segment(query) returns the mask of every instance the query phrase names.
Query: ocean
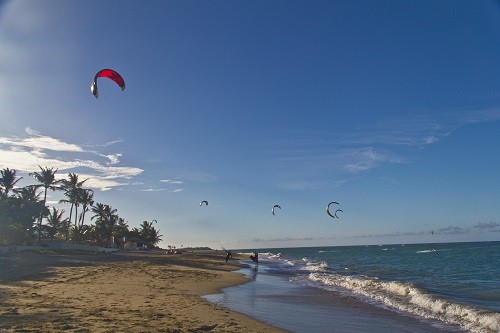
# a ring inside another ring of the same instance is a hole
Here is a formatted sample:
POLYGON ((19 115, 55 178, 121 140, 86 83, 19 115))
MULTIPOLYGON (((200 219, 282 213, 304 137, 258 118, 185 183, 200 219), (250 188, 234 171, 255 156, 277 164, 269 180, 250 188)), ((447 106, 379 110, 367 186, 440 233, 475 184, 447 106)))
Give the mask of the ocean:
MULTIPOLYGON (((457 332, 500 332, 500 242, 477 242, 473 243, 413 244, 364 246, 290 248, 259 249, 259 266, 249 260, 241 261, 246 267, 239 271, 248 276, 251 281, 245 284, 224 289, 221 294, 209 295, 205 298, 216 304, 293 332, 351 332, 355 333, 390 332, 432 333, 457 332)), ((232 250, 249 257, 253 250, 232 250)))

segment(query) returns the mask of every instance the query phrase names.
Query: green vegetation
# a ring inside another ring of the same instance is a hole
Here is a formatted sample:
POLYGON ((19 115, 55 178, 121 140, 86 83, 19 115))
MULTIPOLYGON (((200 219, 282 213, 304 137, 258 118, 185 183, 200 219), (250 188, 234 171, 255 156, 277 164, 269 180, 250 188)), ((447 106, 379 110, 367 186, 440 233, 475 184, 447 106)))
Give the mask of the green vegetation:
POLYGON ((6 168, 0 171, 0 245, 30 245, 37 242, 46 241, 63 241, 93 245, 122 247, 126 242, 134 242, 143 246, 154 247, 162 240, 162 236, 157 229, 153 226, 153 222, 143 221, 139 228, 129 229, 127 222, 117 214, 117 210, 106 204, 94 202, 94 190, 83 188, 86 179, 80 182, 77 174, 69 173, 67 179, 59 180, 55 179, 56 170, 40 167, 41 172, 30 173, 40 184, 26 186, 18 189, 15 184, 22 178, 17 176, 16 171, 6 168), (53 191, 63 191, 65 198, 58 203, 70 205, 69 216, 64 217, 65 209, 49 208, 46 204, 47 193, 49 189, 53 191), (90 219, 94 224, 86 224, 87 213, 93 214, 90 219), (43 199, 40 198, 43 192, 43 199))

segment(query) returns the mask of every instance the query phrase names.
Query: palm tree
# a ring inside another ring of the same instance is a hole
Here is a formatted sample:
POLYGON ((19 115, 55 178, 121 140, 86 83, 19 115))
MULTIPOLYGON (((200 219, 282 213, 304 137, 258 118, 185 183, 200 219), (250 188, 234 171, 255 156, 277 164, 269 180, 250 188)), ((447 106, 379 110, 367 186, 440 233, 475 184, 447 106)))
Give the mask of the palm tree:
POLYGON ((74 225, 75 229, 77 225, 78 208, 79 204, 79 192, 82 188, 72 188, 74 189, 69 189, 64 192, 65 196, 69 199, 62 199, 58 202, 61 203, 71 203, 69 218, 69 223, 67 233, 67 239, 69 236, 69 228, 72 224, 71 218, 72 220, 73 216, 73 208, 75 212, 74 225))
POLYGON ((78 203, 82 205, 82 211, 80 214, 79 218, 80 226, 79 224, 79 229, 81 229, 84 224, 85 215, 87 211, 88 211, 90 206, 92 206, 94 202, 93 197, 94 193, 93 190, 89 189, 79 189, 78 192, 78 203))
POLYGON ((157 229, 153 228, 152 232, 150 235, 149 242, 150 242, 152 246, 156 246, 158 243, 162 241, 162 239, 163 235, 160 234, 160 230, 155 230, 157 229))
POLYGON ((48 211, 43 202, 40 201, 40 192, 38 192, 38 187, 35 185, 30 185, 25 187, 12 190, 16 193, 16 197, 20 199, 21 207, 23 209, 27 209, 27 207, 40 207, 38 208, 33 208, 38 212, 36 217, 33 217, 31 224, 28 229, 31 233, 36 230, 36 231, 40 237, 42 231, 40 225, 33 226, 34 221, 41 216, 47 216, 48 211))
POLYGON ((141 235, 141 231, 137 228, 135 227, 133 228, 128 233, 128 241, 131 242, 139 243, 143 244, 144 242, 144 241, 141 235))
POLYGON ((129 231, 127 222, 122 218, 118 218, 118 221, 114 228, 114 234, 113 232, 114 239, 114 243, 122 249, 129 236, 129 231))
MULTIPOLYGON (((47 190, 50 189, 54 191, 60 188, 58 185, 61 182, 55 179, 55 174, 58 170, 53 170, 53 168, 42 168, 40 165, 39 167, 41 171, 40 173, 36 172, 29 174, 42 184, 36 186, 44 188, 44 196, 43 203, 46 204, 47 190)), ((40 216, 38 224, 39 230, 41 230, 42 216, 40 216)), ((41 237, 41 233, 39 233, 39 242, 41 237)))
POLYGON ((37 193, 38 187, 35 185, 32 185, 28 186, 13 190, 17 195, 20 198, 27 202, 36 202, 40 200, 40 193, 37 193))
MULTIPOLYGON (((105 204, 99 203, 97 203, 91 207, 91 211, 95 214, 91 217, 92 221, 94 218, 97 218, 97 221, 102 220, 104 220, 106 217, 108 209, 109 211, 109 206, 105 204)), ((116 210, 113 211, 116 212, 116 210)))
MULTIPOLYGON (((36 220, 41 216, 43 217, 48 215, 49 211, 42 201, 39 200, 40 193, 37 193, 37 186, 33 185, 14 190, 16 192, 16 196, 6 197, 1 196, 7 205, 5 219, 9 226, 6 231, 17 240, 18 244, 25 243, 31 243, 34 228, 33 227, 36 220)), ((41 229, 37 226, 36 229, 39 235, 41 234, 41 229)))
POLYGON ((119 219, 118 215, 116 213, 116 209, 112 209, 109 205, 107 205, 100 203, 96 203, 91 210, 95 215, 90 219, 98 218, 95 224, 96 230, 96 235, 100 243, 105 244, 109 244, 114 234, 115 226, 118 223, 119 219))
POLYGON ((97 244, 96 241, 97 237, 96 236, 96 227, 93 225, 82 225, 82 226, 78 231, 78 233, 75 233, 75 236, 78 237, 80 242, 83 242, 89 244, 97 244))
POLYGON ((55 236, 62 233, 65 234, 66 232, 64 228, 65 228, 65 221, 62 217, 65 211, 63 210, 59 210, 54 207, 52 207, 52 212, 47 216, 47 220, 48 232, 51 242, 55 236))
MULTIPOLYGON (((74 173, 68 173, 68 179, 61 179, 62 187, 65 191, 65 196, 69 199, 63 199, 58 202, 61 203, 71 203, 70 214, 70 219, 67 232, 67 238, 69 238, 69 225, 71 225, 71 221, 73 214, 73 208, 78 206, 79 202, 78 201, 78 193, 80 188, 82 188, 83 183, 89 179, 86 179, 82 181, 78 181, 78 175, 74 173)), ((75 212, 75 227, 77 223, 77 212, 75 212)))
POLYGON ((6 168, 0 171, 1 175, 0 182, 0 194, 6 197, 8 196, 9 191, 13 190, 15 185, 22 177, 16 177, 16 170, 12 170, 8 168, 6 168))
POLYGON ((141 237, 146 245, 151 246, 156 246, 162 239, 163 235, 159 234, 160 230, 156 230, 153 226, 153 222, 156 223, 158 222, 155 220, 153 220, 149 222, 147 221, 143 221, 141 225, 141 229, 140 231, 141 237))

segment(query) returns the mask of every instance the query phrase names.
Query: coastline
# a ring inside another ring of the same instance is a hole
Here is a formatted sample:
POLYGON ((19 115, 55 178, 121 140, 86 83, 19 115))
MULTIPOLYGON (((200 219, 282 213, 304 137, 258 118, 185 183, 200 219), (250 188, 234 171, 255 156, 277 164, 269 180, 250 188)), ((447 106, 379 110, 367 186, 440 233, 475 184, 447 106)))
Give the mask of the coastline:
POLYGON ((126 330, 133 332, 287 332, 237 312, 221 307, 201 298, 205 295, 220 293, 222 288, 239 285, 249 281, 244 275, 233 271, 240 268, 237 256, 226 264, 222 252, 196 253, 185 253, 178 255, 168 255, 163 252, 123 252, 108 254, 100 254, 64 251, 46 251, 45 253, 29 252, 0 256, 0 332, 31 331, 56 332, 113 332, 126 330))
POLYGON ((248 283, 223 289, 223 293, 204 297, 215 303, 278 327, 296 332, 320 333, 325 332, 347 332, 366 333, 377 332, 438 333, 467 332, 474 333, 499 332, 500 323, 498 283, 499 269, 498 243, 486 242, 461 243, 396 245, 392 246, 372 246, 281 248, 260 249, 260 262, 258 266, 248 259, 249 250, 237 250, 246 253, 246 258, 240 262, 248 267, 239 270, 252 280, 248 283), (312 320, 303 320, 306 316, 312 320))
POLYGON ((396 333, 467 333, 459 327, 436 322, 427 321, 366 303, 353 297, 347 297, 337 292, 293 283, 285 277, 278 274, 269 273, 263 262, 258 268, 250 266, 239 270, 251 278, 251 282, 223 289, 222 293, 204 296, 205 299, 235 311, 246 314, 258 320, 295 332, 321 333, 325 332, 338 333, 350 332, 354 333, 370 333, 375 332, 396 333), (304 320, 304 318, 312 318, 315 320, 304 320))

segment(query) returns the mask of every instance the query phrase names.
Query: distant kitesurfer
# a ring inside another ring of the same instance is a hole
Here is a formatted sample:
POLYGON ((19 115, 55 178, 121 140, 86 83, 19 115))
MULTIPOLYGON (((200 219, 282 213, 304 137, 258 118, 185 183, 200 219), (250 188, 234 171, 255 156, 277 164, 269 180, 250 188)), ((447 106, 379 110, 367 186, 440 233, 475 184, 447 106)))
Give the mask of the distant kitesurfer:
POLYGON ((256 252, 253 253, 255 254, 250 255, 250 259, 256 263, 258 266, 258 253, 256 252))

